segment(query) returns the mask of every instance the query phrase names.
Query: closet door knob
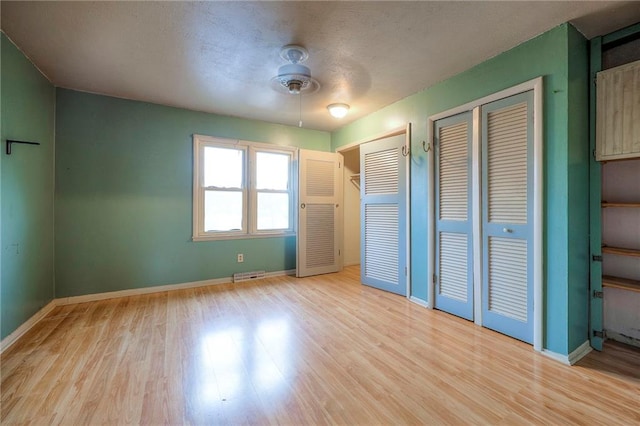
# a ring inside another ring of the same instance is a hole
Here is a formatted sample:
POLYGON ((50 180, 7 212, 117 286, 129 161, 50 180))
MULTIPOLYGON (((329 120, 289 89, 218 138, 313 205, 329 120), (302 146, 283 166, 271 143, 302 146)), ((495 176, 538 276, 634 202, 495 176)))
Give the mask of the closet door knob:
POLYGON ((514 231, 511 229, 507 228, 503 228, 503 232, 506 233, 511 233, 514 231))

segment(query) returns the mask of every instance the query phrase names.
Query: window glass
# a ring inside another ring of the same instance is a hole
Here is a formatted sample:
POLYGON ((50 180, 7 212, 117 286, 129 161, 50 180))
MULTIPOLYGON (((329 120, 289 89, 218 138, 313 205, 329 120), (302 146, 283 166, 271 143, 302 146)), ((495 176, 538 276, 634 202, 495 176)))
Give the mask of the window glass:
POLYGON ((241 191, 220 191, 206 190, 204 204, 204 232, 217 231, 233 231, 242 229, 243 209, 243 195, 241 191))
POLYGON ((257 229, 262 230, 289 229, 289 214, 290 210, 288 193, 259 193, 257 195, 257 229))
POLYGON ((243 162, 243 150, 214 147, 209 146, 204 148, 204 187, 232 188, 241 188, 242 186, 244 171, 243 162))
POLYGON ((289 166, 290 156, 287 154, 264 152, 256 152, 256 189, 287 190, 289 186, 289 166))

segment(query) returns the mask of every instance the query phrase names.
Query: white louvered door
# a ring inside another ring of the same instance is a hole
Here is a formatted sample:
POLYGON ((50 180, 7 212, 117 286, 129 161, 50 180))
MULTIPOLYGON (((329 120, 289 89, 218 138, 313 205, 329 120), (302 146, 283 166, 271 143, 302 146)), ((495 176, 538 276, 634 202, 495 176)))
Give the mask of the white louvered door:
POLYGON ((299 183, 297 254, 297 276, 302 277, 327 273, 336 272, 342 269, 341 247, 343 218, 342 213, 342 155, 334 153, 305 150, 300 150, 299 161, 299 183))
POLYGON ((482 226, 483 246, 482 325, 529 343, 533 342, 533 297, 532 270, 533 250, 532 246, 533 200, 532 186, 533 120, 533 92, 520 94, 482 106, 482 226))
POLYGON ((434 132, 435 137, 436 195, 436 244, 435 303, 436 308, 470 320, 473 320, 473 266, 471 182, 472 140, 472 114, 469 112, 436 121, 434 132))
POLYGON ((401 150, 406 141, 406 135, 402 134, 360 145, 361 197, 361 279, 363 284, 402 295, 407 295, 406 276, 407 259, 406 254, 406 199, 407 195, 406 186, 407 169, 406 162, 401 150))

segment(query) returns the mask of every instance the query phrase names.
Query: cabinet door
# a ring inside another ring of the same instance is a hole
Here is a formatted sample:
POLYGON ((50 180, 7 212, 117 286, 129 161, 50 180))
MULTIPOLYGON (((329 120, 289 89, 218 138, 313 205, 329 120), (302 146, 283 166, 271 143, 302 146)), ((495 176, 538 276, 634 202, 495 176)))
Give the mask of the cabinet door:
POLYGON ((621 66, 597 73, 597 109, 596 132, 596 159, 599 161, 640 157, 640 60, 621 66))

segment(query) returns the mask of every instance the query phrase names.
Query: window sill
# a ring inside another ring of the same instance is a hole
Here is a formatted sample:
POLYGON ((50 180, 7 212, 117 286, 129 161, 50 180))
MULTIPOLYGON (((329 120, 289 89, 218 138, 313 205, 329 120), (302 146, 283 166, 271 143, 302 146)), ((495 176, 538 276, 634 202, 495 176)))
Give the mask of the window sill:
POLYGON ((285 232, 283 233, 270 233, 248 234, 240 234, 232 235, 234 234, 203 236, 192 236, 192 242, 213 241, 236 240, 248 239, 271 238, 293 237, 297 236, 295 232, 285 232))

